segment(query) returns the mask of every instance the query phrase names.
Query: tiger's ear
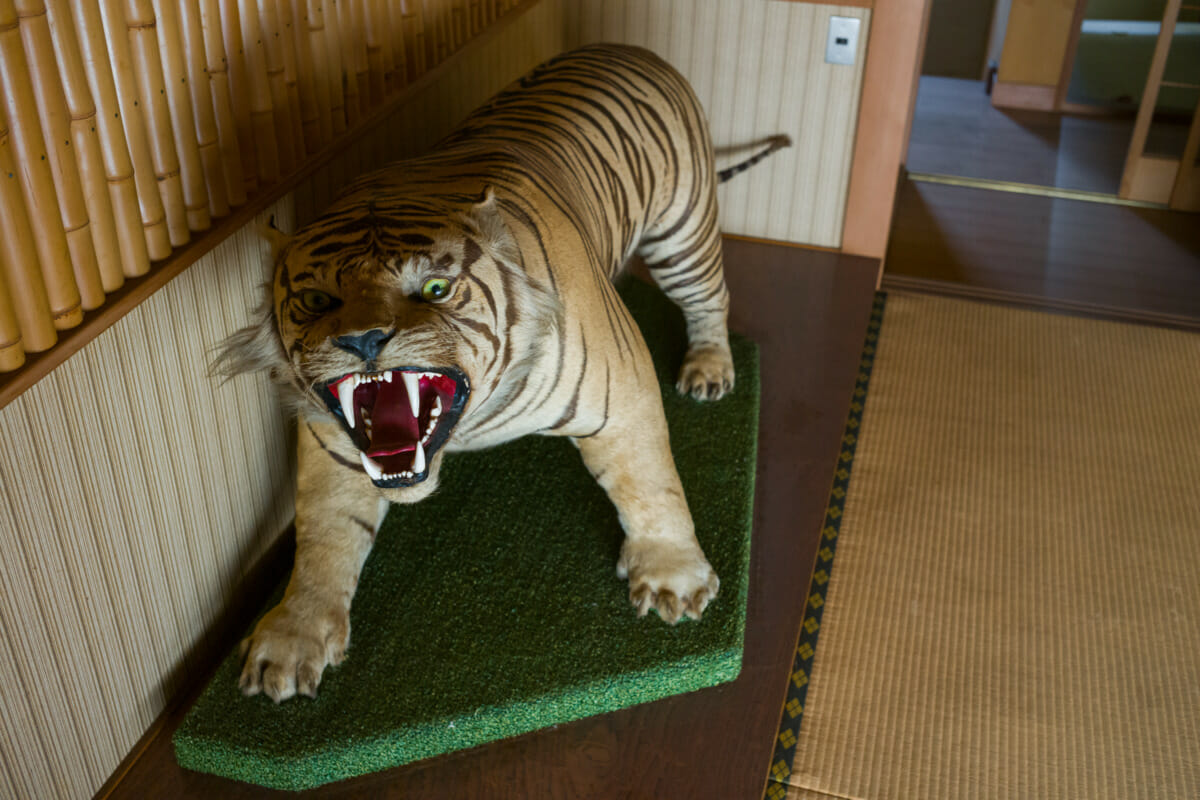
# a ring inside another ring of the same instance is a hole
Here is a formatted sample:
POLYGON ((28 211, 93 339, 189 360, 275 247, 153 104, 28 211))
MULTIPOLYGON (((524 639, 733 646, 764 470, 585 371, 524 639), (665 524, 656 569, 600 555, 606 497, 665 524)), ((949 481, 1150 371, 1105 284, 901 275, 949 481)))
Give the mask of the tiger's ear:
POLYGON ((519 261, 519 252, 516 242, 502 216, 493 188, 489 185, 485 187, 480 196, 471 206, 466 215, 478 229, 495 254, 509 260, 519 261))
POLYGON ((472 206, 472 210, 477 212, 484 211, 495 208, 495 192, 493 186, 487 185, 483 190, 480 196, 472 206))
POLYGON ((273 214, 266 223, 259 223, 257 227, 259 235, 268 242, 271 248, 271 257, 273 263, 276 260, 286 247, 289 242, 291 237, 280 230, 275 224, 275 219, 273 214))

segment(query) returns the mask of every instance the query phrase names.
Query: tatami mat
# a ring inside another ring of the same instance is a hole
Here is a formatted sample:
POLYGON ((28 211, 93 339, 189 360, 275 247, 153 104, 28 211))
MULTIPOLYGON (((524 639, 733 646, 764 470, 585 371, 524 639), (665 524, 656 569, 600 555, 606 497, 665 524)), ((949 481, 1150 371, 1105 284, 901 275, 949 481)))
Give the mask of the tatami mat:
POLYGON ((819 648, 798 660, 792 683, 806 685, 807 695, 785 710, 767 798, 1181 798, 1200 797, 1200 335, 931 297, 895 294, 888 297, 858 433, 844 501, 830 505, 837 519, 835 561, 810 601, 809 628, 819 627, 819 648))

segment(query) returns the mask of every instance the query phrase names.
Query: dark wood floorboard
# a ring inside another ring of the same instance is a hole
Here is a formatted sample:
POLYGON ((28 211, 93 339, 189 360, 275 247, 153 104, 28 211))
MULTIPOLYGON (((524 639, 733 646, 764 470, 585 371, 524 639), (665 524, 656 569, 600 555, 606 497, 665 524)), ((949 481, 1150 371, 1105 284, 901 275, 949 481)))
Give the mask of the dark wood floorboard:
MULTIPOLYGON (((994 108, 982 82, 924 75, 920 80, 907 159, 909 171, 1021 183, 1110 194, 1117 194, 1134 124, 1133 117, 1093 117, 994 108)), ((1188 122, 1169 119, 1155 121, 1147 151, 1180 154, 1188 131, 1188 122)))
MULTIPOLYGON (((726 264, 733 300, 731 327, 757 341, 761 347, 763 389, 747 633, 742 674, 730 684, 568 724, 309 792, 310 796, 356 798, 674 798, 736 800, 760 796, 766 776, 819 535, 873 295, 877 261, 755 242, 726 240, 726 264)), ((270 791, 180 769, 175 763, 169 739, 182 714, 176 711, 111 790, 112 798, 247 798, 297 795, 270 791)))
POLYGON ((1200 214, 1064 200, 970 188, 904 181, 898 194, 891 238, 885 263, 887 274, 929 279, 1071 303, 1120 308, 1146 314, 1200 318, 1200 214))

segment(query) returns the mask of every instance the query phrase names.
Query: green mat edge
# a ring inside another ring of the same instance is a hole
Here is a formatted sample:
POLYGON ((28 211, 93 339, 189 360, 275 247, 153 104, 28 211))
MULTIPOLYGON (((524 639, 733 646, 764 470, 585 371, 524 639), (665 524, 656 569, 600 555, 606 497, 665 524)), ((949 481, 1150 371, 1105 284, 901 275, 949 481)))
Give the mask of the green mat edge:
MULTIPOLYGON (((445 720, 424 723, 399 729, 387 736, 364 739, 341 748, 326 747, 315 753, 298 752, 287 758, 225 747, 205 738, 189 736, 181 725, 171 737, 176 760, 181 767, 273 789, 301 791, 522 735, 536 730, 735 681, 741 671, 744 646, 757 475, 758 437, 754 436, 748 454, 752 468, 748 483, 749 502, 745 505, 745 542, 739 565, 743 579, 735 600, 740 610, 735 628, 739 647, 656 665, 651 669, 623 673, 605 680, 594 681, 533 702, 521 702, 479 710, 469 726, 450 729, 445 720), (448 746, 406 747, 402 740, 428 732, 440 743, 449 729, 456 733, 456 741, 448 746), (674 673, 679 679, 671 693, 665 695, 648 676, 674 673), (628 686, 613 703, 614 683, 628 686), (531 713, 532 721, 515 722, 520 712, 531 713), (497 736, 493 727, 500 725, 505 733, 497 736)), ((758 343, 731 332, 731 339, 741 340, 759 390, 752 408, 753 430, 758 432, 761 416, 761 363, 758 343)), ((679 624, 704 624, 684 620, 679 624)), ((744 366, 738 363, 740 379, 744 366)))
POLYGON ((742 653, 741 648, 664 664, 635 673, 623 673, 614 681, 594 682, 533 701, 479 710, 468 724, 450 728, 447 720, 428 722, 398 730, 391 735, 310 754, 298 753, 288 758, 225 750, 208 758, 199 756, 212 743, 178 734, 174 737, 177 761, 182 767, 275 789, 300 791, 511 738, 550 726, 573 721, 733 681, 741 671, 742 653), (671 673, 678 675, 677 692, 664 696, 656 683, 644 679, 671 673), (423 743, 424 747, 410 747, 411 742, 423 743))

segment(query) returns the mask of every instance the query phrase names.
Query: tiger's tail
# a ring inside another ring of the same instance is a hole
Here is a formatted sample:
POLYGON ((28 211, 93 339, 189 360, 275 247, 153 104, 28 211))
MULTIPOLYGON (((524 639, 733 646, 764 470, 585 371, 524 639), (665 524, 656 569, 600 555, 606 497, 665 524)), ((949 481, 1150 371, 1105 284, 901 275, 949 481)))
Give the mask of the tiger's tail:
POLYGON ((718 182, 723 183, 740 173, 748 169, 778 150, 792 145, 791 137, 783 133, 768 138, 765 142, 766 147, 754 155, 736 164, 718 171, 718 182))

